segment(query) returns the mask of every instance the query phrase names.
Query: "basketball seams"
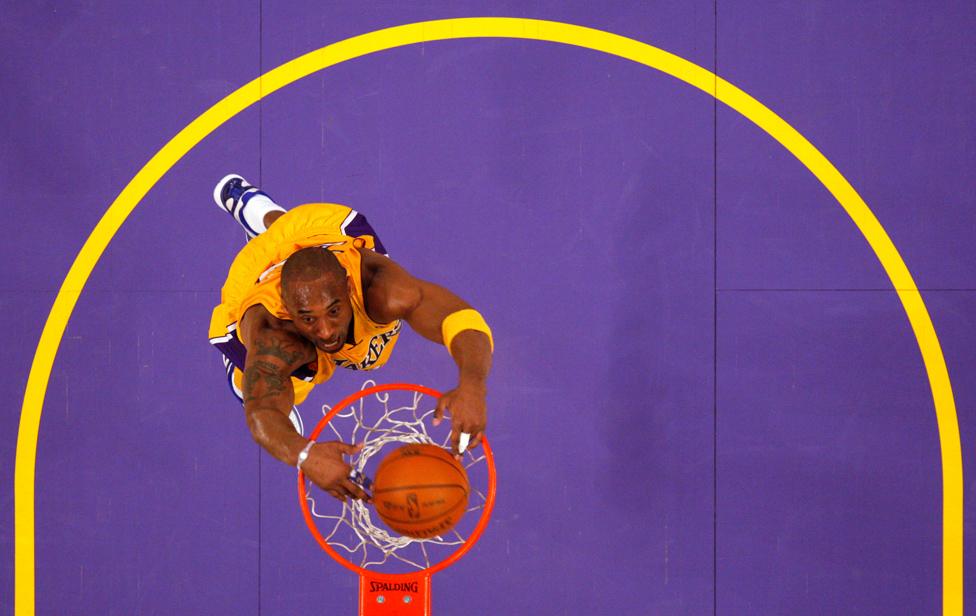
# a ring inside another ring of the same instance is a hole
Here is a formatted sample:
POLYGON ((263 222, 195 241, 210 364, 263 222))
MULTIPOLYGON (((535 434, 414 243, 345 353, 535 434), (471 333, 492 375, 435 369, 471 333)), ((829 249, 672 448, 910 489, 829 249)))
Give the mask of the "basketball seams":
POLYGON ((415 520, 405 520, 393 519, 388 516, 384 521, 391 525, 409 525, 411 526, 425 524, 431 521, 445 518, 454 513, 459 507, 467 504, 467 497, 460 499, 449 508, 435 515, 415 520))
POLYGON ((444 448, 432 443, 406 445, 385 457, 376 469, 372 493, 375 499, 376 511, 391 529, 408 536, 423 537, 438 535, 453 528, 466 510, 471 491, 465 468, 444 448), (421 501, 427 500, 431 506, 430 510, 422 506, 416 513, 427 514, 420 518, 411 519, 405 515, 411 493, 421 501), (434 462, 440 462, 451 469, 451 474, 434 462), (457 497, 454 502, 450 502, 452 492, 457 497), (438 483, 423 483, 430 480, 438 483))
POLYGON ((420 454, 402 455, 394 459, 384 459, 382 463, 378 466, 374 476, 379 477, 384 467, 392 465, 401 460, 420 458, 429 458, 445 464, 454 470, 467 484, 468 480, 467 475, 463 468, 457 462, 452 459, 445 459, 441 456, 419 453, 420 454))
POLYGON ((395 487, 378 489, 372 490, 373 494, 388 493, 404 490, 422 490, 428 488, 459 488, 467 495, 469 490, 464 486, 460 484, 418 484, 416 485, 399 485, 395 487))
POLYGON ((415 453, 407 454, 401 451, 395 451, 396 457, 388 457, 383 459, 378 468, 391 464, 399 460, 407 458, 425 457, 434 459, 450 465, 455 468, 461 468, 461 464, 450 455, 447 451, 436 445, 431 444, 427 444, 424 448, 431 447, 436 449, 439 453, 437 454, 427 453, 422 450, 415 453))
POLYGON ((463 494, 458 500, 437 514, 423 518, 412 520, 406 520, 394 519, 388 514, 382 514, 377 506, 377 512, 383 519, 389 523, 404 524, 414 525, 427 523, 427 522, 445 517, 454 513, 458 507, 467 504, 470 494, 469 489, 457 484, 422 484, 418 486, 398 486, 395 488, 387 488, 378 490, 374 489, 373 492, 374 497, 381 494, 388 495, 407 490, 421 491, 426 488, 437 488, 442 489, 457 488, 461 490, 463 494))

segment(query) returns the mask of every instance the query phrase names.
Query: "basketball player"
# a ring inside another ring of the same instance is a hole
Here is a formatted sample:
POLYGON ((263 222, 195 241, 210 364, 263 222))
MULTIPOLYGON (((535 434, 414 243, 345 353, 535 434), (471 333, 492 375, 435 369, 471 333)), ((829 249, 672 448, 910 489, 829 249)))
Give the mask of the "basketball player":
POLYGON ((305 438, 297 407, 315 385, 329 379, 337 366, 355 370, 373 370, 388 362, 404 320, 423 337, 446 346, 459 369, 458 386, 439 398, 433 422, 439 424, 446 408, 451 411, 451 442, 455 454, 479 444, 486 425, 486 380, 490 367, 493 344, 490 330, 481 315, 449 290, 414 277, 385 255, 383 244, 364 216, 343 205, 312 203, 286 211, 262 191, 233 174, 221 179, 214 191, 215 202, 244 228, 249 241, 233 261, 211 321, 210 340, 223 354, 230 386, 244 406, 247 424, 255 440, 274 457, 301 470, 314 483, 339 500, 368 498, 363 489, 349 478, 351 468, 341 456, 356 453, 361 446, 336 441, 316 443, 305 438))

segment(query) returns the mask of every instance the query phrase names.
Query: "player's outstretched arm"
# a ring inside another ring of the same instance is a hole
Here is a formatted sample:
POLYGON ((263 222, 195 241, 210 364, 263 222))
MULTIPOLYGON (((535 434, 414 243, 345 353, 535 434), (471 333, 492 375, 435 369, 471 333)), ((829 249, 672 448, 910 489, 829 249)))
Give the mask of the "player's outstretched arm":
MULTIPOLYGON (((371 276, 367 299, 367 308, 370 318, 378 322, 390 322, 397 319, 406 320, 420 335, 439 344, 445 344, 443 328, 445 321, 461 311, 470 311, 472 307, 452 292, 438 285, 416 278, 390 259, 369 251, 364 251, 364 262, 371 276)), ((480 443, 487 421, 486 396, 487 378, 491 368, 492 342, 487 333, 473 329, 462 329, 451 339, 449 351, 459 369, 458 387, 444 394, 440 400, 435 415, 435 422, 439 422, 445 409, 449 409, 452 417, 451 443, 457 454, 461 432, 471 436, 469 446, 474 447, 480 443)))
MULTIPOLYGON (((274 457, 292 466, 297 466, 300 453, 311 443, 297 432, 288 417, 294 403, 294 391, 290 376, 297 368, 315 358, 315 352, 302 339, 287 332, 264 326, 261 319, 245 319, 244 325, 248 350, 243 382, 244 406, 247 423, 254 439, 274 457)), ((312 482, 333 496, 344 501, 346 497, 362 499, 368 497, 363 490, 347 478, 351 469, 341 456, 356 453, 359 447, 335 441, 312 445, 301 468, 312 482)))
POLYGON ((294 389, 289 375, 307 359, 308 352, 287 333, 265 329, 248 334, 247 355, 243 378, 244 409, 248 426, 255 440, 277 459, 295 466, 299 454, 307 444, 307 440, 297 433, 288 416, 294 403, 294 389))

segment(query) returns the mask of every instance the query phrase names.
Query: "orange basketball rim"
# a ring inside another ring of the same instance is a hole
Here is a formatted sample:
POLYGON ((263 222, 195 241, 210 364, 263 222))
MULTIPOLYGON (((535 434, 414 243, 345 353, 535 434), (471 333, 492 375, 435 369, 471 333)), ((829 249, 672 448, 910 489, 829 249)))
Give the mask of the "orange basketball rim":
MULTIPOLYGON (((325 538, 316 524, 306 496, 306 481, 303 472, 299 471, 297 480, 299 503, 307 526, 321 548, 342 565, 359 576, 359 615, 364 616, 429 616, 431 612, 431 579, 432 575, 454 564, 476 544, 487 526, 493 509, 496 491, 496 476, 493 456, 487 437, 481 440, 488 476, 488 484, 484 503, 479 520, 466 540, 446 558, 424 569, 403 573, 384 573, 368 569, 352 562, 339 553, 325 538)), ((417 392, 438 399, 443 394, 431 388, 409 383, 392 383, 365 388, 346 397, 331 409, 318 423, 310 435, 311 440, 317 439, 323 430, 336 415, 363 398, 384 392, 399 391, 417 392)))

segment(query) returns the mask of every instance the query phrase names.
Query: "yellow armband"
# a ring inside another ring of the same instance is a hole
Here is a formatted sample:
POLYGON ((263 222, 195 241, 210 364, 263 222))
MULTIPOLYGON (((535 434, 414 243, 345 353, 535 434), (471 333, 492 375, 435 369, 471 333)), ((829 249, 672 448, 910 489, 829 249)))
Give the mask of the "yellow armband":
POLYGON ((451 344, 456 335, 465 330, 473 330, 482 332, 488 336, 490 347, 493 352, 493 340, 491 330, 480 313, 473 309, 464 309, 455 312, 447 316, 443 321, 441 327, 442 335, 444 343, 450 353, 451 344))

